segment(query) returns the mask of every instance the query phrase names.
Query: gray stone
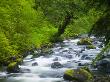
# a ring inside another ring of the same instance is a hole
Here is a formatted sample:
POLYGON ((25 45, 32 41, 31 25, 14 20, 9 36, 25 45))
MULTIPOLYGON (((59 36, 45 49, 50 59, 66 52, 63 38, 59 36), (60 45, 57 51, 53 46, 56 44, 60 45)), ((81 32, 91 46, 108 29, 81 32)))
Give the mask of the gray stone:
POLYGON ((51 64, 51 68, 62 68, 64 66, 62 64, 58 62, 55 62, 51 64))
POLYGON ((38 66, 38 64, 39 63, 36 62, 32 63, 32 66, 38 66))
POLYGON ((52 60, 54 61, 58 61, 60 59, 57 57, 52 60))

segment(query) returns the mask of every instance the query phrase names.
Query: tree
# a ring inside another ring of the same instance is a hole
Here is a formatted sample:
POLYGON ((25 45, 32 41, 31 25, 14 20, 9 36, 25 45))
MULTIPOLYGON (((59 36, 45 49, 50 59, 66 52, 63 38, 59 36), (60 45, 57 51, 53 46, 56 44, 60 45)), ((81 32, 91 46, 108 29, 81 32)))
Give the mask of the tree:
POLYGON ((92 28, 90 33, 93 34, 91 33, 96 34, 94 35, 101 37, 99 36, 104 36, 106 40, 105 41, 106 44, 109 42, 110 38, 109 34, 110 36, 110 0, 96 0, 98 1, 94 0, 93 1, 89 3, 92 5, 88 5, 92 8, 95 4, 95 9, 99 9, 99 6, 103 12, 103 14, 96 22, 93 26, 93 28, 92 28))
POLYGON ((73 20, 79 17, 77 16, 82 14, 83 12, 84 14, 84 10, 83 7, 85 7, 80 5, 82 4, 78 4, 78 2, 83 3, 83 1, 81 0, 78 1, 74 0, 35 0, 36 4, 36 8, 35 6, 36 9, 39 7, 42 9, 45 15, 51 23, 52 23, 58 28, 58 32, 52 37, 60 37, 64 32, 66 28, 71 22, 73 20))

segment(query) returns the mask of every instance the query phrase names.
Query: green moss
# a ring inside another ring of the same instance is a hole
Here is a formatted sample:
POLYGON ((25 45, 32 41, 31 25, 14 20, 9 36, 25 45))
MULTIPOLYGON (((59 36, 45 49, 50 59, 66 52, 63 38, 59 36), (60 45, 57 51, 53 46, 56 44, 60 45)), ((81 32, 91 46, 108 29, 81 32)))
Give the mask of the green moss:
POLYGON ((64 74, 68 75, 72 77, 74 73, 74 70, 70 69, 66 70, 64 74))
POLYGON ((7 68, 7 71, 10 72, 18 72, 19 66, 18 68, 18 63, 17 62, 13 62, 9 64, 7 68))
POLYGON ((92 45, 92 39, 88 38, 84 38, 82 39, 76 44, 81 45, 92 45))
POLYGON ((75 70, 69 69, 65 71, 64 76, 65 76, 64 79, 67 78, 69 79, 66 79, 66 80, 78 82, 84 82, 91 81, 93 79, 93 75, 91 74, 92 73, 87 70, 83 68, 79 68, 81 69, 77 69, 75 70))
POLYGON ((91 73, 86 70, 81 68, 79 72, 79 74, 83 75, 86 79, 87 80, 89 81, 93 79, 93 77, 91 73))
POLYGON ((18 58, 17 60, 16 58, 16 62, 20 64, 23 60, 22 58, 18 58))
POLYGON ((17 62, 12 62, 14 63, 10 63, 7 68, 10 69, 11 69, 17 65, 17 62))
POLYGON ((90 49, 95 49, 97 48, 93 45, 89 45, 85 48, 90 49))

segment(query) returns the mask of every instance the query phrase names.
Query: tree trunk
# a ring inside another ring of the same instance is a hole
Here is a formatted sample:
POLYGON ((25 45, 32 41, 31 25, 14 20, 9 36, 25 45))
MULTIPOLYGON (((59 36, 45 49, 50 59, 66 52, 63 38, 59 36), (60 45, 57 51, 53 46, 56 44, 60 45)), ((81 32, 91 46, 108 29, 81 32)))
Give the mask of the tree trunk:
POLYGON ((65 18, 62 24, 59 26, 57 34, 58 37, 62 35, 64 33, 67 26, 68 24, 69 26, 69 22, 70 23, 72 18, 73 18, 72 14, 67 14, 65 17, 65 18))

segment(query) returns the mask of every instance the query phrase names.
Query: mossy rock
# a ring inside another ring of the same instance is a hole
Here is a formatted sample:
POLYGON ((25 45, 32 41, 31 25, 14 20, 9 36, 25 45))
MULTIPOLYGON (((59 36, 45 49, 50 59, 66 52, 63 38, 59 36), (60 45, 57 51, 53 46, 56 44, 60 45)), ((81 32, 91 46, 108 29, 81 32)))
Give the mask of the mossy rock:
POLYGON ((17 58, 15 62, 18 62, 16 63, 21 64, 23 60, 22 58, 18 58, 18 60, 17 58))
POLYGON ((71 69, 69 69, 65 71, 63 76, 64 80, 73 81, 78 79, 74 77, 73 78, 74 72, 76 70, 71 69))
POLYGON ((88 38, 83 38, 79 41, 78 41, 77 45, 92 45, 92 39, 88 38))
POLYGON ((87 71, 92 74, 92 73, 88 67, 86 66, 85 66, 80 69, 83 69, 87 71))
POLYGON ((91 81, 93 77, 93 75, 89 72, 86 70, 82 68, 78 69, 75 70, 69 69, 64 72, 64 76, 63 77, 65 80, 79 82, 84 82, 91 81))
MULTIPOLYGON (((86 70, 81 68, 79 71, 79 75, 81 75, 85 78, 82 78, 86 81, 82 81, 84 82, 92 80, 93 76, 91 73, 86 70)), ((83 79, 81 79, 81 80, 82 80, 83 79)))
POLYGON ((13 62, 9 64, 7 68, 7 71, 10 73, 18 73, 19 71, 18 63, 17 62, 13 62))
POLYGON ((85 48, 90 49, 95 49, 97 48, 93 45, 89 45, 85 48))
POLYGON ((72 77, 74 73, 74 71, 75 70, 69 69, 65 71, 65 74, 71 76, 72 77))

